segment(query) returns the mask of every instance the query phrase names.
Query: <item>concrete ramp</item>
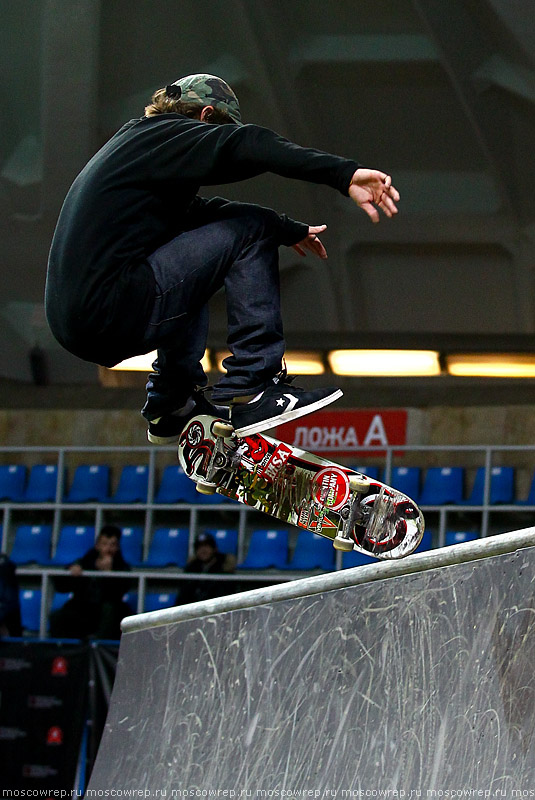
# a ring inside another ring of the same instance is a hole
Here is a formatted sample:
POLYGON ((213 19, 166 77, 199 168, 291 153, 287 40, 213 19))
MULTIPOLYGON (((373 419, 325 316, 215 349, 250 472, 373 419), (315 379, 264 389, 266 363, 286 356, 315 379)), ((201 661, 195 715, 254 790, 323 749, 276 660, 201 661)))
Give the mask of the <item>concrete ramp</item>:
POLYGON ((184 607, 130 617, 124 622, 119 665, 109 716, 87 797, 117 796, 174 797, 323 797, 434 797, 530 797, 535 790, 535 527, 408 558, 401 562, 383 562, 184 607))

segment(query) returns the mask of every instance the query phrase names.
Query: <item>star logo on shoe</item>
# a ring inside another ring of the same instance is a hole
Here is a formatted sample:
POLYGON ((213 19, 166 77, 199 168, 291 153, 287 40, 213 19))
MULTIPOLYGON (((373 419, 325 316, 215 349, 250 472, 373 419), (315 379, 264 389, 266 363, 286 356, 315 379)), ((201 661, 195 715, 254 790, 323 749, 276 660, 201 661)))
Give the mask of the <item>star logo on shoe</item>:
POLYGON ((285 400, 282 397, 277 400, 277 406, 281 406, 282 408, 285 404, 285 400))

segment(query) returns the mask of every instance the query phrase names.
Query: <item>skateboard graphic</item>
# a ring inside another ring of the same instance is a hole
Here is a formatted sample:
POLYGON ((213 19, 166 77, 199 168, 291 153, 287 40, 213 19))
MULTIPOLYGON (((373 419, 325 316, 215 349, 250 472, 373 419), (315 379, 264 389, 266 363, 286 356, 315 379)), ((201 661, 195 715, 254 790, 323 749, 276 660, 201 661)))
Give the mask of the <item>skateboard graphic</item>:
POLYGON ((178 445, 178 459, 187 476, 194 480, 198 491, 207 494, 217 493, 264 512, 282 521, 332 539, 334 548, 345 551, 355 550, 380 559, 401 558, 413 552, 421 541, 424 530, 424 518, 418 506, 404 494, 363 474, 262 434, 238 438, 230 424, 216 417, 201 415, 191 419, 183 430, 178 445))

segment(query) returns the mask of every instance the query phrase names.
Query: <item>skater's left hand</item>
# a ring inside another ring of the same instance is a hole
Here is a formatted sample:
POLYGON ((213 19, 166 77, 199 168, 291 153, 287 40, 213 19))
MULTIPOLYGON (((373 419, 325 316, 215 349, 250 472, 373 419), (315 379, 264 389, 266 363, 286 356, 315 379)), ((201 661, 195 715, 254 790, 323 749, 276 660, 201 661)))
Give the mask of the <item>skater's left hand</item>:
POLYGON ((303 240, 292 246, 297 253, 302 256, 306 256, 308 250, 320 258, 324 259, 328 258, 326 250, 318 236, 318 234, 323 233, 327 227, 326 225, 321 225, 319 226, 309 226, 309 231, 307 236, 303 240))

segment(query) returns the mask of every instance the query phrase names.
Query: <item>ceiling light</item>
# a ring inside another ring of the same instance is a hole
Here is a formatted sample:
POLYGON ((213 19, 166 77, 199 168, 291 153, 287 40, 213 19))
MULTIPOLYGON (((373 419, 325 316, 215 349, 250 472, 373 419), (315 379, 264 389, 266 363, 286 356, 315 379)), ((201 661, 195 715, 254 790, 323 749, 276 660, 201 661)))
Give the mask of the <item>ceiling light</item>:
MULTIPOLYGON (((110 369, 118 371, 136 371, 149 372, 152 368, 152 364, 157 357, 157 350, 149 353, 133 357, 125 360, 110 368, 110 369)), ((210 364, 209 351, 206 351, 201 363, 202 366, 205 371, 210 371, 210 364)))
POLYGON ((336 350, 329 353, 329 363, 334 374, 352 376, 424 376, 440 374, 439 353, 435 351, 417 350, 336 350))
POLYGON ((517 378, 535 378, 535 354, 493 353, 463 353, 465 354, 448 355, 446 358, 447 370, 449 374, 457 376, 488 377, 517 378))
MULTIPOLYGON (((286 367, 289 373, 300 375, 319 375, 325 373, 325 367, 321 353, 314 351, 287 351, 284 356, 286 367)), ((232 355, 230 351, 217 351, 216 356, 217 369, 221 372, 226 371, 223 365, 223 361, 232 355)))

